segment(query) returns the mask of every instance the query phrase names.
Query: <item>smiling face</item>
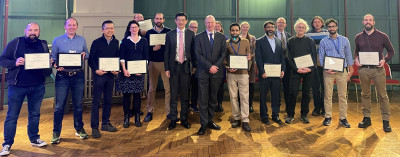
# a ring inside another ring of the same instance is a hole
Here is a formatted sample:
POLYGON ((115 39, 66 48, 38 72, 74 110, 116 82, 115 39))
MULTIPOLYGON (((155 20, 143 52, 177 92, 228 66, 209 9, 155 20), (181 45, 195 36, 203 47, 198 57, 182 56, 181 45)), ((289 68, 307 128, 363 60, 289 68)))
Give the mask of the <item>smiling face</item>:
POLYGON ((111 38, 114 34, 114 24, 112 23, 107 23, 106 25, 105 23, 102 29, 102 31, 105 37, 107 38, 111 38))
POLYGON ((185 16, 178 16, 175 20, 175 22, 177 26, 180 30, 183 30, 185 27, 188 21, 187 20, 185 16))
POLYGON ((284 32, 283 31, 287 25, 286 22, 286 20, 282 18, 278 19, 276 23, 277 24, 277 28, 280 32, 284 32))
POLYGON ((157 27, 162 27, 163 23, 165 22, 164 15, 162 14, 156 14, 154 20, 155 23, 157 27))
POLYGON ((215 31, 220 32, 221 32, 222 28, 222 26, 218 23, 215 24, 215 29, 214 27, 215 31))
POLYGON ((374 18, 370 15, 366 15, 363 20, 362 23, 363 24, 365 29, 368 31, 372 30, 374 27, 375 23, 374 18))
POLYGON ((35 23, 30 23, 30 25, 29 23, 24 31, 26 39, 27 38, 31 40, 31 41, 35 41, 39 38, 40 32, 39 25, 35 23))
POLYGON ((295 30, 297 34, 297 36, 304 36, 304 35, 306 31, 306 25, 303 23, 298 23, 295 28, 295 30))
POLYGON ((246 23, 245 23, 241 25, 241 33, 243 34, 247 34, 249 30, 250 26, 246 23))
POLYGON ((323 23, 320 19, 316 18, 316 20, 315 18, 312 24, 314 28, 316 31, 320 31, 322 29, 323 23))
POLYGON ((337 33, 337 31, 338 27, 337 27, 336 23, 332 22, 328 24, 327 27, 328 30, 331 35, 333 35, 337 33))
POLYGON ((216 26, 215 22, 215 18, 212 16, 207 16, 207 18, 205 20, 205 24, 206 28, 209 32, 213 32, 215 28, 215 24, 216 26))
POLYGON ((194 22, 190 24, 188 29, 192 31, 196 34, 198 29, 198 23, 196 22, 194 22))
POLYGON ((65 29, 67 34, 70 35, 75 35, 76 33, 76 31, 78 27, 77 21, 75 19, 71 18, 67 20, 64 26, 64 30, 65 29))
POLYGON ((131 36, 132 35, 137 35, 139 31, 139 27, 136 23, 132 23, 130 27, 131 36))
POLYGON ((266 33, 269 37, 274 36, 275 30, 275 26, 274 25, 269 23, 269 24, 266 25, 264 29, 266 33))

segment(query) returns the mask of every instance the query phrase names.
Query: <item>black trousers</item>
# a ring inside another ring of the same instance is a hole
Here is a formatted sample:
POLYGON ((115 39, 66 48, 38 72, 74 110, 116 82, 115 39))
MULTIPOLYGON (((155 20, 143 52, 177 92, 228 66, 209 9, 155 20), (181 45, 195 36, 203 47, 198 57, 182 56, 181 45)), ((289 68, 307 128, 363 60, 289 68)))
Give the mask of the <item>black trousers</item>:
POLYGON ((198 78, 199 92, 198 94, 199 102, 200 120, 200 124, 205 127, 208 123, 212 122, 212 119, 215 113, 215 110, 217 106, 217 95, 222 79, 223 78, 198 78))
POLYGON ((130 108, 131 100, 131 95, 133 95, 133 108, 134 114, 139 114, 140 112, 141 106, 141 102, 140 93, 123 93, 123 106, 124 114, 130 114, 131 112, 130 108))
POLYGON ((197 106, 198 94, 198 81, 196 77, 195 78, 195 74, 192 74, 191 77, 190 85, 191 101, 191 105, 196 106, 197 106))
POLYGON ((114 84, 114 75, 108 73, 101 76, 97 75, 98 74, 93 73, 93 98, 92 102, 91 119, 91 127, 97 129, 98 129, 99 125, 99 110, 101 98, 102 94, 103 96, 103 101, 102 120, 102 125, 107 124, 109 121, 111 110, 111 103, 112 95, 114 84))
POLYGON ((180 119, 183 121, 187 120, 189 103, 189 95, 188 90, 189 92, 190 78, 190 73, 185 73, 184 70, 184 65, 186 64, 177 64, 176 62, 175 66, 174 73, 171 73, 169 81, 170 81, 170 91, 171 95, 170 102, 170 111, 171 121, 176 121, 178 110, 177 112, 178 99, 179 93, 180 95, 181 104, 180 119))
POLYGON ((301 83, 301 79, 303 79, 302 86, 302 90, 301 111, 301 116, 306 116, 309 112, 310 92, 312 84, 314 80, 314 74, 315 68, 311 68, 312 71, 308 73, 304 74, 300 74, 292 70, 290 82, 290 87, 288 101, 289 99, 289 104, 287 104, 286 109, 288 117, 294 117, 295 111, 296 101, 299 89, 299 87, 301 83))
POLYGON ((285 58, 286 65, 287 65, 285 70, 284 73, 284 77, 282 79, 283 89, 284 99, 286 106, 289 102, 288 97, 289 97, 290 81, 291 71, 292 71, 290 67, 288 66, 289 64, 287 58, 285 58))
POLYGON ((279 100, 280 102, 280 78, 268 78, 264 79, 260 79, 260 115, 261 119, 267 119, 268 117, 268 108, 266 104, 267 102, 267 94, 270 89, 271 93, 271 103, 272 113, 272 117, 279 117, 280 107, 279 100))
POLYGON ((322 67, 318 66, 314 74, 314 80, 312 86, 312 91, 314 102, 314 109, 317 110, 324 110, 324 88, 323 77, 323 73, 324 69, 322 67))
POLYGON ((224 80, 223 78, 220 82, 221 82, 219 86, 218 92, 217 95, 217 102, 218 104, 222 104, 224 95, 224 83, 225 85, 224 80))

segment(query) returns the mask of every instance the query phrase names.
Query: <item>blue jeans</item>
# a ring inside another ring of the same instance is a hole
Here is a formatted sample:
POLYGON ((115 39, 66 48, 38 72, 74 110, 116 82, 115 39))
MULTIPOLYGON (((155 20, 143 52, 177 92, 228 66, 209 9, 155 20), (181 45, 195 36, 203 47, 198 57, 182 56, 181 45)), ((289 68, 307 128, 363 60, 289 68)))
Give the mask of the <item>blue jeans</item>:
POLYGON ((55 87, 56 103, 54 114, 54 124, 53 133, 61 133, 62 123, 63 118, 64 114, 64 109, 70 88, 72 96, 72 102, 74 110, 74 115, 73 113, 74 121, 74 127, 77 131, 83 128, 82 115, 82 101, 84 89, 84 72, 82 71, 75 74, 77 75, 70 76, 66 73, 62 72, 57 72, 55 83, 55 87))
POLYGON ((45 92, 45 88, 44 84, 40 84, 40 85, 25 87, 9 86, 8 91, 8 109, 6 119, 4 123, 4 141, 3 145, 10 145, 10 146, 14 143, 14 139, 16 132, 16 128, 17 122, 23 102, 26 95, 28 102, 27 100, 28 106, 28 123, 27 130, 30 141, 33 142, 40 138, 38 134, 39 131, 40 109, 43 97, 45 92))

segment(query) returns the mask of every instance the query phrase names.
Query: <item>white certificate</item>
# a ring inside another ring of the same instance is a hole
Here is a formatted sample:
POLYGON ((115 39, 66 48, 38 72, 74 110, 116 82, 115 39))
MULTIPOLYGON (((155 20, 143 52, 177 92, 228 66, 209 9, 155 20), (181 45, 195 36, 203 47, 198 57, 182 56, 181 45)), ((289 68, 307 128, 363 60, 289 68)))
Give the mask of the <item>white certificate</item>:
POLYGON ((308 54, 306 55, 294 58, 295 63, 297 68, 306 68, 314 66, 314 63, 313 62, 310 54, 308 54))
POLYGON ((63 67, 81 67, 82 65, 82 55, 79 53, 59 53, 58 56, 58 66, 63 67))
POLYGON ((264 64, 264 69, 265 73, 267 76, 268 77, 280 77, 281 73, 281 64, 264 64))
POLYGON ((140 29, 148 31, 146 30, 149 30, 153 28, 153 26, 151 20, 152 19, 147 19, 149 20, 140 21, 138 22, 140 26, 140 29))
POLYGON ((150 34, 150 44, 149 44, 150 46, 161 45, 165 45, 165 41, 166 35, 165 33, 161 34, 150 34))
POLYGON ((361 65, 379 65, 379 52, 359 52, 359 61, 361 65))
POLYGON ((240 69, 247 70, 248 68, 248 63, 247 56, 245 55, 230 55, 229 58, 230 62, 229 63, 229 68, 236 69, 240 69))
POLYGON ((127 69, 130 74, 137 74, 146 73, 147 71, 147 67, 146 60, 137 60, 135 61, 127 61, 127 69))
POLYGON ((50 58, 49 53, 26 53, 24 57, 25 61, 25 70, 36 69, 43 69, 50 68, 50 58))
POLYGON ((99 70, 110 71, 119 71, 119 62, 120 64, 119 60, 121 60, 117 57, 106 57, 102 58, 99 58, 99 70))
POLYGON ((344 70, 344 60, 343 58, 333 57, 325 56, 324 63, 324 69, 328 70, 332 70, 338 72, 343 72, 344 70))

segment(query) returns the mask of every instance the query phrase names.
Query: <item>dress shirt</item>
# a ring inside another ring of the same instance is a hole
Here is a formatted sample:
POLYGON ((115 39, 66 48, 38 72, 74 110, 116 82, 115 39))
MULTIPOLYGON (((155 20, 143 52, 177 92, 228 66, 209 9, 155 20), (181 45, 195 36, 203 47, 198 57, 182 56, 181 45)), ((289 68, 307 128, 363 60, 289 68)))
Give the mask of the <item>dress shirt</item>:
MULTIPOLYGON (((176 52, 177 52, 176 54, 175 61, 178 61, 179 63, 179 47, 180 43, 179 41, 180 31, 182 31, 183 41, 183 43, 184 47, 183 45, 184 55, 185 53, 185 29, 186 31, 185 27, 183 30, 180 30, 179 28, 175 29, 177 30, 177 43, 176 52)), ((187 58, 187 57, 185 55, 184 60, 185 62, 187 58)))
POLYGON ((334 57, 345 58, 345 62, 344 67, 347 67, 353 65, 353 60, 350 46, 349 42, 347 38, 342 36, 338 34, 336 39, 331 38, 331 36, 328 36, 322 39, 320 43, 319 52, 319 60, 322 67, 324 64, 324 58, 325 54, 327 56, 334 57), (337 52, 337 48, 339 48, 339 52, 337 52))

